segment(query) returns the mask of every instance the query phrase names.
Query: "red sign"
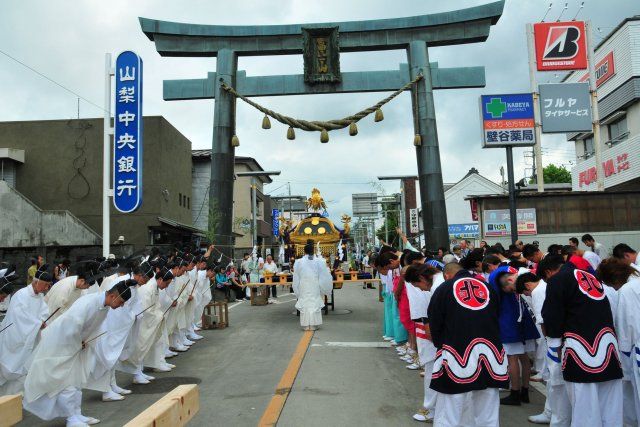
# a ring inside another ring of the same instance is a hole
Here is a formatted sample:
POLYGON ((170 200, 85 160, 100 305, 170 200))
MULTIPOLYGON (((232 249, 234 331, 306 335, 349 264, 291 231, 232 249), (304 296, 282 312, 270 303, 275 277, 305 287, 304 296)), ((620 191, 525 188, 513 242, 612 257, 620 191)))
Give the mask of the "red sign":
POLYGON ((537 71, 568 70, 581 70, 587 68, 587 57, 585 23, 582 21, 542 23, 533 24, 537 66, 537 71))
MULTIPOLYGON (((602 84, 615 75, 614 56, 612 50, 596 65, 595 70, 596 83, 596 87, 600 87, 602 84)), ((583 82, 587 80, 590 75, 586 74, 578 81, 583 82)))
POLYGON ((475 199, 470 199, 470 203, 472 220, 474 221, 478 221, 478 209, 477 200, 475 199))
MULTIPOLYGON (((629 157, 628 153, 622 153, 614 158, 606 160, 602 163, 605 178, 609 177, 618 173, 629 170, 630 166, 629 157)), ((579 187, 585 185, 589 185, 597 181, 597 170, 595 166, 579 173, 579 187)))

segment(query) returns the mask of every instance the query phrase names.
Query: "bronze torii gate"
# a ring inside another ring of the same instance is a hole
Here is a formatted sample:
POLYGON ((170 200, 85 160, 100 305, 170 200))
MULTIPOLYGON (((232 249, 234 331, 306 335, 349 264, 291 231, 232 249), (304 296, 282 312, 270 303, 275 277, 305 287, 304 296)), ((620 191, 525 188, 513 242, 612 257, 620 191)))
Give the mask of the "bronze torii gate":
POLYGON ((248 97, 286 95, 394 91, 420 75, 424 77, 416 83, 412 90, 415 133, 421 136, 422 144, 416 147, 422 211, 426 247, 447 246, 449 241, 433 94, 433 89, 474 88, 485 86, 484 67, 439 68, 437 63, 429 63, 428 47, 480 42, 488 38, 491 26, 498 22, 504 7, 504 0, 480 6, 449 12, 403 18, 333 23, 260 26, 228 26, 185 24, 140 18, 141 28, 162 56, 187 57, 217 57, 217 70, 203 79, 164 80, 164 100, 215 99, 212 147, 211 177, 209 201, 216 200, 219 216, 216 241, 230 256, 233 216, 234 148, 231 142, 235 129, 235 96, 222 88, 224 84, 234 87, 240 93, 248 97), (378 51, 376 50, 407 49, 408 64, 401 64, 399 70, 339 73, 339 52, 378 51), (238 56, 265 56, 285 54, 305 54, 305 74, 297 75, 247 77, 245 72, 236 70, 238 56))

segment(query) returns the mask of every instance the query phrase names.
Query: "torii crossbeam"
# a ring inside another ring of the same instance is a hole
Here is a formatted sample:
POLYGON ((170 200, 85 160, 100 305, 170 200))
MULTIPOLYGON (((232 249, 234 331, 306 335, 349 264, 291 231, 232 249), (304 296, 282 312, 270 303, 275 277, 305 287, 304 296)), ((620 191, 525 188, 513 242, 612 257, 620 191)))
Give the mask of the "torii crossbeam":
POLYGON ((426 246, 432 249, 441 246, 447 247, 449 241, 433 94, 434 89, 476 88, 485 86, 484 67, 439 68, 437 63, 429 63, 428 47, 483 42, 489 37, 490 27, 498 22, 504 7, 504 0, 456 11, 404 18, 330 23, 259 26, 231 26, 187 24, 140 18, 141 28, 162 56, 183 57, 217 57, 217 70, 203 79, 164 80, 164 100, 215 99, 212 147, 211 180, 209 199, 217 203, 218 215, 216 241, 231 256, 232 219, 235 150, 230 141, 235 132, 235 107, 233 95, 222 89, 222 82, 235 88, 248 97, 315 94, 395 91, 422 73, 423 77, 412 89, 415 133, 421 135, 422 145, 416 147, 422 211, 426 246), (318 46, 308 46, 307 41, 320 39, 329 44, 329 71, 320 67, 316 57, 310 57, 309 66, 316 74, 308 73, 305 61, 305 74, 272 76, 247 77, 245 72, 236 70, 238 56, 261 56, 317 53, 318 46), (358 52, 403 49, 407 51, 408 64, 401 64, 398 70, 339 73, 339 52, 358 52), (335 42, 335 52, 331 52, 331 42, 339 36, 339 44, 335 42))

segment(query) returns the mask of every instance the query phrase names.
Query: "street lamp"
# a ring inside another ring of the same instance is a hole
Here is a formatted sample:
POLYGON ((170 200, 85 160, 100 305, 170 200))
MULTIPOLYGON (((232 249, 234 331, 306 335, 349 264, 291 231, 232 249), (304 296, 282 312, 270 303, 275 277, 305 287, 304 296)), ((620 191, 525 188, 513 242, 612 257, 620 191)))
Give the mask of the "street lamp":
POLYGON ((377 180, 400 180, 401 186, 401 196, 399 213, 400 215, 400 219, 399 224, 402 231, 406 233, 407 232, 406 228, 405 219, 405 195, 404 182, 409 179, 414 180, 418 180, 418 175, 399 175, 397 176, 378 176, 377 180))
POLYGON ((234 175, 240 177, 244 176, 251 177, 252 201, 252 205, 251 209, 252 213, 252 220, 253 224, 252 231, 252 247, 255 247, 257 244, 257 184, 256 177, 264 177, 277 176, 281 174, 281 171, 249 171, 245 172, 239 172, 234 175))

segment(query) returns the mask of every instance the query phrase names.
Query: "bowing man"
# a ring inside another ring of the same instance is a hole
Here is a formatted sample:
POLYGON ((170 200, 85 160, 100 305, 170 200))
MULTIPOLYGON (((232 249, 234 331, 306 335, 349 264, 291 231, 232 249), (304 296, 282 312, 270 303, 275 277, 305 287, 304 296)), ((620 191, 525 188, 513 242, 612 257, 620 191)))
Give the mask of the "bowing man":
MULTIPOLYGON (((0 361, 0 395, 14 394, 21 393, 23 389, 24 378, 27 374, 27 360, 38 343, 40 333, 46 326, 46 321, 49 311, 42 295, 51 287, 52 277, 47 270, 49 266, 45 264, 36 271, 32 283, 16 292, 12 297, 5 317, 0 326, 0 353, 2 357, 0 361)), ((0 281, 0 288, 5 289, 1 292, 7 292, 11 285, 5 273, 0 281)))
POLYGON ((109 332, 101 332, 103 323, 109 311, 121 307, 131 296, 131 292, 126 283, 118 283, 108 291, 86 295, 78 299, 59 319, 46 329, 34 353, 25 382, 25 389, 23 407, 45 421, 60 417, 67 418, 67 427, 85 427, 99 422, 97 419, 83 416, 81 412, 82 389, 87 382, 101 357, 95 345, 108 336, 109 332))

